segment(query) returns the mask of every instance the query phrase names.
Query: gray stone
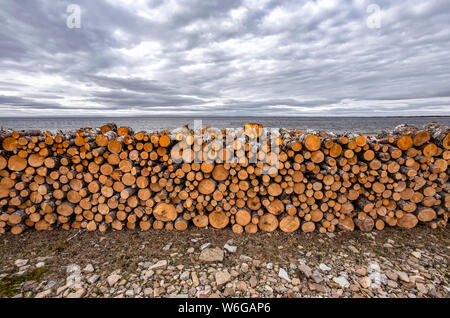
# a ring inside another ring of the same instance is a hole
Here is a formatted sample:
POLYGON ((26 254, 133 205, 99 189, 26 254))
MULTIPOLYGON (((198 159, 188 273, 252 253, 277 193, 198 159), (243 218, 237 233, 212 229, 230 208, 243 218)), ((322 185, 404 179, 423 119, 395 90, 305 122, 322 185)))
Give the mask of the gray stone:
POLYGON ((100 276, 95 274, 91 276, 87 279, 87 281, 89 284, 93 284, 97 282, 100 277, 100 276))
POLYGON ((164 249, 162 250, 167 251, 171 248, 172 244, 173 243, 169 243, 162 248, 164 249))
POLYGON ((339 285, 341 286, 339 287, 346 288, 350 286, 350 284, 345 277, 341 276, 337 277, 335 277, 334 276, 333 281, 339 285))
POLYGON ((210 247, 211 245, 212 244, 208 242, 208 243, 203 244, 200 246, 200 250, 203 251, 205 249, 210 247))
POLYGON ((224 255, 224 253, 222 249, 218 248, 207 248, 203 250, 202 251, 200 255, 199 260, 205 262, 215 262, 219 261, 219 262, 223 261, 224 255))
POLYGON ((266 268, 271 270, 272 268, 273 270, 273 263, 268 263, 266 266, 266 268))
POLYGON ((36 264, 36 268, 40 268, 45 266, 45 262, 40 262, 36 264))
POLYGON ((187 253, 192 254, 190 253, 194 253, 195 249, 192 247, 188 249, 187 252, 187 253))
POLYGON ((287 271, 282 268, 280 268, 279 271, 278 276, 283 279, 284 279, 289 282, 291 282, 291 279, 289 277, 287 271))
POLYGON ((316 270, 315 270, 312 275, 312 279, 318 284, 324 281, 324 280, 320 273, 316 270))
POLYGON ((235 253, 237 251, 237 247, 236 246, 232 246, 227 243, 224 246, 224 250, 225 248, 228 252, 233 253, 235 253))
POLYGON ((251 261, 254 260, 250 257, 245 255, 242 255, 238 258, 241 260, 246 261, 251 261))
POLYGON ((130 289, 125 292, 125 296, 129 297, 133 297, 134 295, 134 290, 130 289))
POLYGON ((332 269, 329 267, 325 264, 324 263, 320 263, 319 266, 319 268, 323 271, 329 271, 332 269))
POLYGON ((373 262, 371 263, 370 263, 367 269, 367 271, 368 273, 379 272, 381 271, 379 264, 377 262, 373 262))

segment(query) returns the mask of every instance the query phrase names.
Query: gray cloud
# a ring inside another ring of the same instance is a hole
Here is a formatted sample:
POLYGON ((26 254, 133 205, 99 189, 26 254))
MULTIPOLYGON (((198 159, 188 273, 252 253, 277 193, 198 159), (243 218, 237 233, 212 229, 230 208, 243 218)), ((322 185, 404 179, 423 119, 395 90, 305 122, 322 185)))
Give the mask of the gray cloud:
POLYGON ((165 114, 285 116, 316 115, 450 115, 450 55, 450 4, 449 0, 411 1, 325 0, 309 1, 287 0, 229 0, 136 1, 116 0, 78 1, 25 0, 4 2, 0 8, 0 116, 55 115, 161 115, 165 114), (66 28, 67 6, 72 3, 78 4, 82 11, 80 30, 66 28), (381 8, 381 29, 369 29, 366 24, 368 5, 374 2, 381 8))

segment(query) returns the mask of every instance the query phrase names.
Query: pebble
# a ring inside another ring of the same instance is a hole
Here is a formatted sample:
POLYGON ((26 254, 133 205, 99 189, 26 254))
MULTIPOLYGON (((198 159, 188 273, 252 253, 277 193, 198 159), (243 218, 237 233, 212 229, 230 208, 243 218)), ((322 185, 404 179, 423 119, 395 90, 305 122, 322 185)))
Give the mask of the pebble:
POLYGON ((364 288, 366 289, 370 287, 371 283, 371 279, 369 277, 365 276, 366 277, 362 277, 359 281, 359 284, 364 288))
POLYGON ((217 285, 222 285, 230 281, 231 277, 231 276, 228 271, 217 271, 215 275, 215 280, 217 285))
POLYGON ((246 292, 247 290, 247 285, 246 283, 242 281, 238 281, 235 286, 237 290, 239 290, 243 292, 246 292))
POLYGON ((398 277, 401 280, 407 283, 410 281, 409 277, 407 273, 401 271, 397 271, 398 277))
POLYGON ((115 274, 111 275, 107 278, 107 281, 110 287, 113 287, 122 277, 122 276, 115 274))
POLYGON ((249 280, 249 283, 252 288, 256 287, 258 282, 257 278, 255 277, 257 276, 251 276, 249 280))
POLYGON ((377 262, 374 262, 370 263, 367 269, 367 271, 368 273, 379 272, 381 271, 381 269, 378 263, 377 262))
POLYGON ((251 262, 253 259, 251 257, 244 255, 242 255, 238 258, 241 260, 251 262))
POLYGON ((130 290, 132 289, 128 290, 125 292, 125 296, 129 297, 133 297, 135 293, 134 294, 134 290, 130 290))
POLYGON ((36 264, 36 268, 41 268, 45 266, 45 262, 40 262, 36 264))
POLYGON ((289 282, 291 282, 291 279, 289 277, 287 271, 282 268, 280 268, 279 271, 278 276, 283 279, 284 279, 289 282))
POLYGON ((171 248, 172 244, 173 243, 169 243, 167 244, 163 247, 163 251, 167 251, 171 248))
POLYGON ((209 243, 206 243, 200 246, 200 250, 203 251, 205 249, 210 247, 211 245, 211 243, 207 242, 209 243))
POLYGON ((413 252, 410 253, 416 258, 419 259, 421 259, 422 256, 420 252, 415 251, 413 252))
POLYGON ((320 273, 316 270, 312 275, 313 280, 318 284, 324 281, 324 280, 320 273))
POLYGON ((340 277, 335 277, 334 276, 333 281, 339 285, 343 288, 346 288, 350 286, 350 284, 346 278, 342 276, 338 276, 340 277))
POLYGON ((354 253, 359 253, 359 250, 355 247, 351 245, 350 246, 349 244, 348 249, 354 253))
POLYGON ((93 284, 97 282, 99 280, 100 276, 95 274, 91 276, 87 279, 87 281, 89 284, 93 284))
POLYGON ((224 255, 224 253, 222 249, 218 248, 207 248, 203 250, 202 251, 199 257, 199 260, 205 262, 215 262, 219 261, 219 262, 223 261, 224 255))
POLYGON ((28 261, 28 259, 17 259, 14 264, 16 264, 14 265, 18 267, 22 267, 26 265, 27 265, 28 261))
POLYGON ((88 264, 83 270, 83 272, 88 273, 93 273, 95 271, 93 266, 92 264, 88 264))
POLYGON ((188 280, 190 276, 190 275, 189 271, 187 271, 183 272, 180 276, 180 279, 184 281, 184 280, 188 280))
POLYGON ((152 265, 147 269, 151 270, 155 270, 159 269, 166 268, 168 263, 167 260, 161 260, 159 261, 153 265, 152 265))
POLYGON ((389 270, 385 272, 386 276, 391 280, 393 281, 397 281, 398 280, 398 276, 399 276, 397 272, 395 271, 394 271, 389 270))
POLYGON ((367 272, 366 269, 362 268, 357 268, 355 272, 360 276, 365 276, 367 272))
POLYGON ((329 267, 325 264, 324 263, 320 263, 319 266, 319 268, 323 271, 329 271, 332 269, 329 267))
POLYGON ((190 253, 194 253, 195 249, 192 247, 188 249, 187 252, 187 253, 192 254, 190 253))
POLYGON ((236 246, 232 246, 227 243, 224 246, 224 250, 225 248, 228 252, 233 253, 235 253, 237 251, 237 247, 236 246))
POLYGON ((312 275, 312 270, 309 266, 305 264, 302 264, 298 266, 298 269, 308 278, 310 278, 312 275))
POLYGON ((151 296, 153 293, 153 289, 151 288, 145 288, 144 291, 144 296, 147 297, 151 296))
POLYGON ((266 268, 270 270, 273 269, 273 263, 268 263, 266 266, 266 268))

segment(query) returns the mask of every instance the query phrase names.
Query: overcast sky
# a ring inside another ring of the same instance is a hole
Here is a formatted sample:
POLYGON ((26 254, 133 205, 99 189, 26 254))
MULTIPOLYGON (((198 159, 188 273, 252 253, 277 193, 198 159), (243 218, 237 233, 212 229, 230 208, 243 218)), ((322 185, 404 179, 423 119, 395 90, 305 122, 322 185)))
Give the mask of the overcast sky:
POLYGON ((108 0, 65 1, 58 0, 5 0, 0 2, 0 117, 11 116, 99 115, 108 116, 137 115, 198 115, 313 116, 450 115, 450 0, 413 1, 355 0, 280 1, 262 0, 187 0, 180 1, 108 0), (77 17, 66 9, 71 3, 81 7, 81 28, 68 28, 67 20, 72 27, 77 17))

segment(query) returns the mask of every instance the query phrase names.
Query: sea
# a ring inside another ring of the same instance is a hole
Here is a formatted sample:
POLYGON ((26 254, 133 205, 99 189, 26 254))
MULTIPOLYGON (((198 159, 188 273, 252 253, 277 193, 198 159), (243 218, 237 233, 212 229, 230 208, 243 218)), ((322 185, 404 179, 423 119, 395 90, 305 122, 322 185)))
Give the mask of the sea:
POLYGON ((54 132, 58 130, 74 130, 87 127, 98 127, 113 122, 120 126, 132 127, 134 131, 146 131, 171 130, 185 126, 194 127, 194 120, 201 120, 203 128, 207 125, 218 129, 243 127, 247 123, 259 123, 265 128, 280 128, 306 130, 308 129, 339 133, 350 132, 374 135, 384 130, 391 130, 401 123, 421 127, 430 122, 436 122, 450 126, 450 117, 53 117, 34 117, 36 118, 27 117, 25 118, 0 118, 0 128, 5 129, 10 128, 16 130, 42 130, 54 132))

